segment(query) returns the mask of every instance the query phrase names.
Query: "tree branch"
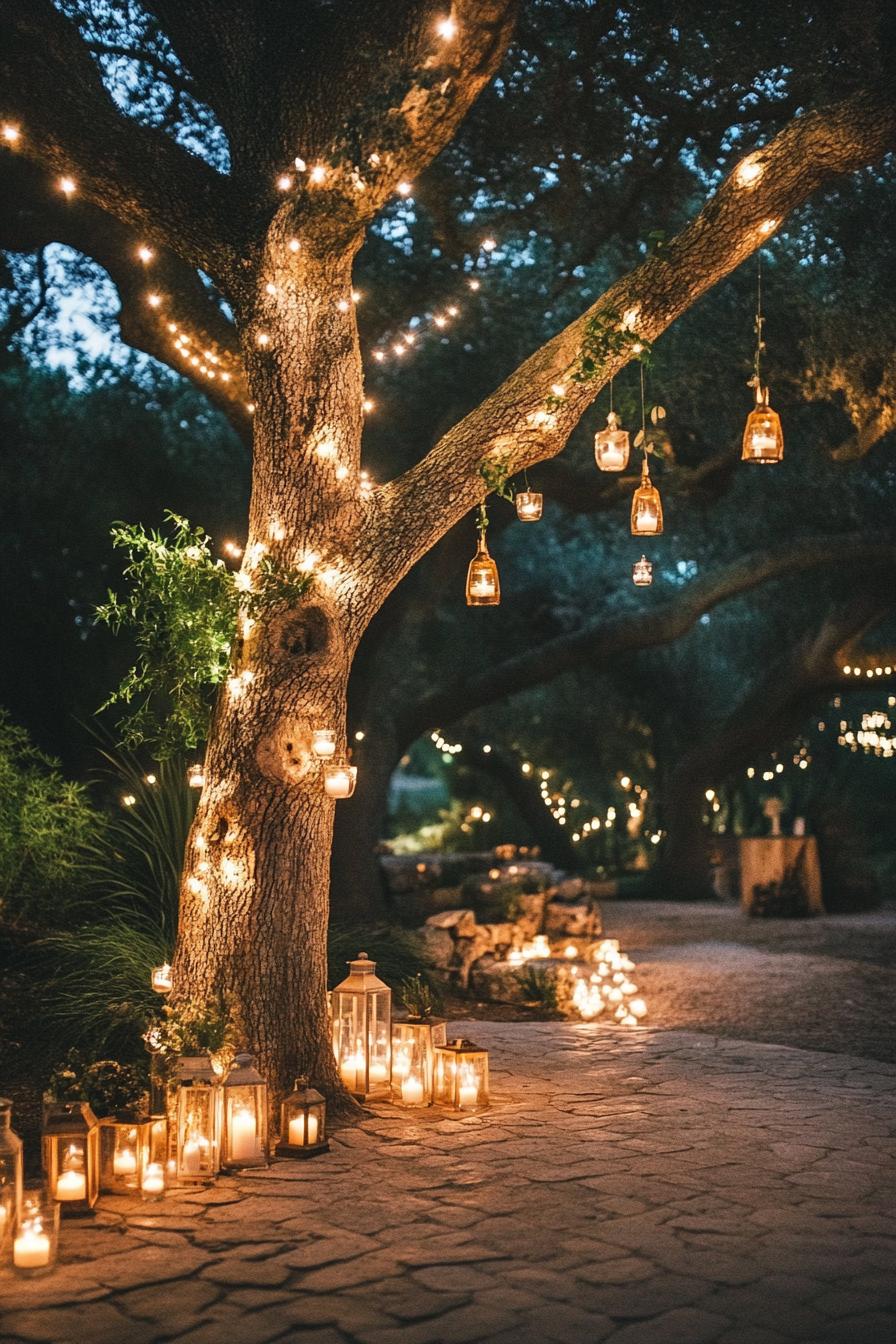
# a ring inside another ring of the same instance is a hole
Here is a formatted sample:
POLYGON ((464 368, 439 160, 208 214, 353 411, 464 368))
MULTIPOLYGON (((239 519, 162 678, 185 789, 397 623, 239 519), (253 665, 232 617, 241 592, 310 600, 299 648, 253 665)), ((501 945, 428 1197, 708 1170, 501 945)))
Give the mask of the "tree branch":
POLYGON ((475 709, 554 678, 587 660, 594 667, 606 666, 611 660, 642 650, 674 642, 690 630, 704 613, 775 578, 810 570, 831 563, 892 565, 896 560, 896 540, 869 543, 863 534, 850 534, 802 541, 782 549, 744 557, 687 586, 677 598, 651 601, 648 610, 635 611, 612 620, 597 618, 582 629, 535 646, 475 676, 467 676, 435 689, 406 711, 399 736, 402 743, 411 742, 426 730, 447 725, 475 709))
POLYGON ((373 557, 361 555, 362 580, 379 601, 435 541, 484 495, 479 466, 487 453, 505 456, 514 470, 558 455, 580 417, 601 389, 632 358, 628 352, 607 357, 593 381, 569 384, 557 412, 545 410, 552 385, 566 381, 576 364, 588 320, 608 311, 630 315, 637 336, 652 341, 705 292, 756 250, 794 209, 828 179, 876 160, 896 142, 896 109, 862 93, 829 108, 796 119, 762 149, 749 156, 760 172, 746 182, 736 168, 698 215, 659 255, 652 257, 615 284, 580 317, 528 358, 495 392, 448 432, 420 463, 379 491, 370 524, 382 537, 373 557))
POLYGON ((102 83, 100 72, 78 30, 49 0, 2 0, 0 7, 0 66, 8 115, 21 119, 21 151, 50 170, 72 176, 85 198, 202 269, 222 284, 234 270, 241 208, 227 180, 160 131, 141 124, 120 111, 102 83))

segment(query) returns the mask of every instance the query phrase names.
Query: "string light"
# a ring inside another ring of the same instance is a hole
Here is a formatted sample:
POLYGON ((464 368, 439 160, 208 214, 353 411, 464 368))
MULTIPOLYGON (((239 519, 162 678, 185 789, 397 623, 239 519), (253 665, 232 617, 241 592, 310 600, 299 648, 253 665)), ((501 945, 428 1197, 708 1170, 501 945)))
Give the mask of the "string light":
POLYGON ((153 308, 157 308, 161 306, 162 300, 161 296, 158 293, 152 292, 146 295, 146 300, 149 306, 153 308))
POLYGON ((145 244, 137 247, 137 258, 144 264, 149 264, 154 260, 155 256, 154 250, 145 244))
POLYGON ((16 144, 20 138, 20 128, 14 124, 8 123, 4 123, 2 129, 2 138, 9 144, 16 144))
POLYGON ((410 196, 412 192, 412 184, 406 181, 401 181, 397 184, 396 191, 401 197, 406 198, 410 196))
POLYGON ((453 18, 449 16, 439 20, 436 25, 436 31, 439 37, 445 40, 451 40, 457 35, 457 26, 453 18))
MULTIPOLYGON (((738 185, 745 187, 753 186, 763 174, 765 167, 753 156, 749 156, 740 163, 736 170, 735 175, 738 185)), ((771 221, 773 227, 775 222, 771 221)))
POLYGON ((318 164, 313 167, 308 175, 311 182, 317 185, 321 184, 326 179, 326 168, 322 165, 318 164))
POLYGON ((299 251, 301 245, 299 240, 295 237, 289 238, 288 246, 289 250, 294 253, 299 251))
POLYGON ((285 192, 291 190, 295 184, 293 178, 287 174, 281 174, 276 181, 277 188, 281 191, 285 192))
POLYGON ((59 189, 68 197, 74 195, 77 190, 77 184, 74 179, 69 176, 64 176, 59 179, 58 184, 59 189))

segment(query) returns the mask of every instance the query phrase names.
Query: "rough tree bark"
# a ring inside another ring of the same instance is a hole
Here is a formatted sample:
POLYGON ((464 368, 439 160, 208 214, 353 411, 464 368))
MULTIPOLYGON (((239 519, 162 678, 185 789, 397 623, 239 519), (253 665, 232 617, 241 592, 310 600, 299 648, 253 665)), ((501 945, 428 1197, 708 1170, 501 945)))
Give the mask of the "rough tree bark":
POLYGON ((891 108, 865 95, 798 119, 753 156, 762 170, 745 182, 734 172, 690 225, 662 253, 613 285, 582 317, 550 341, 401 478, 369 493, 360 487, 362 372, 350 295, 352 261, 366 226, 404 177, 414 177, 444 146, 507 50, 514 14, 513 0, 454 0, 455 35, 449 41, 435 36, 444 7, 421 0, 345 0, 338 13, 281 3, 230 8, 226 25, 214 0, 150 3, 188 74, 228 137, 232 169, 226 177, 162 133, 122 113, 109 95, 77 27, 47 0, 3 0, 0 10, 6 114, 21 122, 20 152, 52 173, 72 174, 85 200, 210 276, 233 310, 254 417, 254 469, 244 579, 251 584, 263 554, 295 567, 314 551, 313 580, 304 600, 239 631, 231 679, 218 700, 208 749, 205 786, 188 848, 174 977, 176 997, 228 992, 277 1094, 301 1068, 333 1094, 340 1090, 327 1037, 325 966, 329 860, 334 804, 324 796, 310 746, 312 728, 328 724, 346 744, 346 689, 353 656, 365 626, 408 570, 481 498, 481 459, 500 452, 514 469, 557 455, 583 411, 630 354, 608 356, 593 382, 572 386, 558 411, 545 411, 549 389, 575 365, 588 317, 610 309, 629 314, 637 336, 652 339, 768 238, 784 217, 829 178, 877 159, 893 144, 896 119, 891 108), (284 200, 273 182, 297 154, 322 171, 303 175, 284 200))

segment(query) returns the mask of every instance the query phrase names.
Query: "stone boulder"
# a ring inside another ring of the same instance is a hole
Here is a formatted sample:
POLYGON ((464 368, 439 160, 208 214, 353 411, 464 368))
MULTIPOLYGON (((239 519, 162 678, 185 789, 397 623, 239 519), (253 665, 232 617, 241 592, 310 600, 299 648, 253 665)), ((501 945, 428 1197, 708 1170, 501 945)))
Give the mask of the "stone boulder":
POLYGON ((532 939, 541 929, 544 911, 547 899, 547 892, 529 894, 523 894, 516 897, 514 902, 515 910, 513 923, 523 936, 524 940, 532 939))
POLYGON ((453 938, 462 937, 472 937, 477 924, 474 911, 467 909, 449 909, 430 916, 425 922, 424 928, 431 928, 448 932, 453 938))
POLYGON ((572 903, 553 900, 545 906, 543 930, 549 938, 572 937, 590 938, 600 931, 601 923, 599 913, 588 899, 572 903))
POLYGON ((453 958, 455 944, 451 933, 443 929, 425 926, 417 932, 423 958, 429 965, 438 970, 446 970, 453 958))

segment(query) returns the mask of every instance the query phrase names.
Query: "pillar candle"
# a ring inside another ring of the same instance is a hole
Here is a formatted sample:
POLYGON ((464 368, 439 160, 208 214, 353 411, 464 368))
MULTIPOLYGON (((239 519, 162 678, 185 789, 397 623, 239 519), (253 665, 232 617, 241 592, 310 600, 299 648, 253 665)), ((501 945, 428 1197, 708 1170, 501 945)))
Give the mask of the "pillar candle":
POLYGON ((36 1230, 25 1227, 14 1240, 13 1261, 16 1268, 27 1269, 39 1268, 48 1265, 50 1257, 50 1238, 40 1230, 36 1230))

